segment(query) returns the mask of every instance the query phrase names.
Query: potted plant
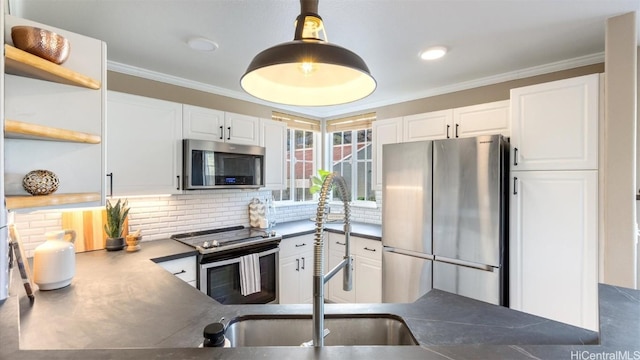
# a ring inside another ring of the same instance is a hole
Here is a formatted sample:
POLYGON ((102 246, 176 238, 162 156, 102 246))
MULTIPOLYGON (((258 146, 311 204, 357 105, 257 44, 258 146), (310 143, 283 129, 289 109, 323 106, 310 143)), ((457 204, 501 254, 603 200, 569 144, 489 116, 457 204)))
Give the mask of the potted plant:
POLYGON ((127 206, 127 199, 123 202, 119 198, 114 207, 109 200, 106 205, 106 224, 104 224, 104 229, 107 236, 106 243, 106 249, 110 251, 122 250, 125 246, 125 241, 122 235, 124 223, 130 210, 127 206))

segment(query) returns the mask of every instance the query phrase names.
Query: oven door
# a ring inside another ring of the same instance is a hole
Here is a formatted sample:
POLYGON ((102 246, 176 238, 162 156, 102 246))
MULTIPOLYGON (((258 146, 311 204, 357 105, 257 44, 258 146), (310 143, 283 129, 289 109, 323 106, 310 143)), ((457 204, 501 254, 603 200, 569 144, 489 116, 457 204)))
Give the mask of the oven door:
POLYGON ((278 285, 278 257, 279 247, 275 247, 258 252, 260 267, 261 291, 246 296, 242 296, 240 282, 240 255, 224 259, 214 261, 200 264, 199 284, 201 291, 222 304, 256 304, 277 303, 278 285))

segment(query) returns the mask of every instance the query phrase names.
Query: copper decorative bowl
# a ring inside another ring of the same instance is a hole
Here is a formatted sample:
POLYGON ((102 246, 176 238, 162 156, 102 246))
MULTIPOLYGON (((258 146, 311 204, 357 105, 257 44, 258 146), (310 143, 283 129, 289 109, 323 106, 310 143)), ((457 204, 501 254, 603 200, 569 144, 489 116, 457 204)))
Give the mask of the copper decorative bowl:
POLYGON ((32 195, 48 195, 54 192, 58 189, 59 185, 59 180, 57 176, 52 172, 48 170, 35 170, 28 173, 23 179, 23 187, 26 191, 32 195))
POLYGON ((70 44, 68 40, 62 36, 53 32, 40 28, 29 26, 14 26, 11 30, 11 36, 15 47, 22 50, 57 64, 61 64, 68 59, 70 51, 70 44))

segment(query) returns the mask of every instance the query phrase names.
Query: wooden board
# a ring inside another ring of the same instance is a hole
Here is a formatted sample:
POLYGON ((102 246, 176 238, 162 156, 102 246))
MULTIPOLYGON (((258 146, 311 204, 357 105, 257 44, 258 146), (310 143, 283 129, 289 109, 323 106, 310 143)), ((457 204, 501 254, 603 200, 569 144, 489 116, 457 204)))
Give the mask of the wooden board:
MULTIPOLYGON (((75 242, 76 252, 80 252, 96 250, 105 248, 107 235, 104 231, 104 224, 106 224, 106 209, 99 209, 95 210, 91 210, 64 212, 62 214, 62 229, 71 229, 76 231, 76 240, 75 242)), ((128 233, 128 217, 124 223, 122 236, 125 237, 128 233)))
POLYGON ((5 138, 20 138, 44 140, 61 141, 95 144, 99 144, 101 141, 101 137, 97 135, 69 130, 28 123, 9 119, 5 119, 5 138))
POLYGON ((101 197, 101 193, 81 193, 59 194, 55 194, 37 196, 27 195, 21 196, 7 195, 5 199, 6 203, 6 207, 8 210, 39 207, 61 205, 88 202, 100 201, 101 197))
POLYGON ((23 283, 26 292, 28 297, 33 301, 34 299, 33 291, 34 287, 33 278, 30 268, 29 263, 25 254, 24 246, 17 230, 14 224, 9 224, 9 235, 15 258, 23 283))

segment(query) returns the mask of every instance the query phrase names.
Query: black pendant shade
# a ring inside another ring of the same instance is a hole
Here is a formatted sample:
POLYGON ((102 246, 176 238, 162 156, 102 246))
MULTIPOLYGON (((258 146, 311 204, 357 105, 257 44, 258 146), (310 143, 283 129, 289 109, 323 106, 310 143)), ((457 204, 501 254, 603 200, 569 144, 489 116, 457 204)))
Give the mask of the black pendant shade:
POLYGON ((342 104, 358 100, 371 94, 376 89, 376 82, 371 75, 366 63, 355 53, 342 47, 328 43, 317 36, 317 32, 309 31, 305 26, 313 25, 323 30, 322 20, 317 14, 317 1, 309 1, 301 0, 302 13, 297 20, 294 40, 271 47, 256 55, 249 65, 246 72, 241 79, 241 85, 244 90, 255 97, 275 103, 300 106, 324 106, 342 104))

